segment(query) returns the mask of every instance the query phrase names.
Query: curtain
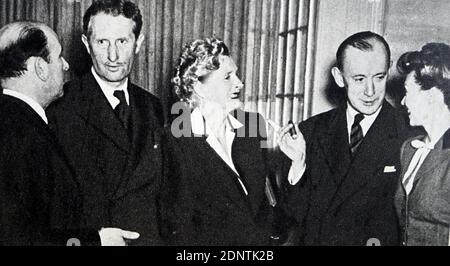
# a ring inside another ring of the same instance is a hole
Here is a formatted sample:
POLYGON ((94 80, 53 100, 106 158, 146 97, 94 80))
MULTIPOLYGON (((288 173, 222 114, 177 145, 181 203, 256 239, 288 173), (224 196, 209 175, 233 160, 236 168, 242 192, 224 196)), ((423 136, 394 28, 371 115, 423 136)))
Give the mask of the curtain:
MULTIPOLYGON (((132 80, 160 98, 168 111, 175 97, 170 82, 174 64, 184 44, 195 39, 215 36, 223 40, 229 47, 233 57, 239 67, 239 74, 245 85, 243 100, 247 111, 259 112, 264 116, 273 120, 280 125, 285 124, 290 120, 297 122, 308 116, 308 92, 311 88, 314 52, 316 0, 135 0, 143 15, 144 23, 145 44, 136 61, 132 76, 132 80)), ((65 56, 72 67, 67 80, 90 69, 90 60, 81 43, 82 16, 93 0, 1 0, 0 5, 0 27, 15 20, 34 20, 44 22, 55 30, 60 37, 65 56)))

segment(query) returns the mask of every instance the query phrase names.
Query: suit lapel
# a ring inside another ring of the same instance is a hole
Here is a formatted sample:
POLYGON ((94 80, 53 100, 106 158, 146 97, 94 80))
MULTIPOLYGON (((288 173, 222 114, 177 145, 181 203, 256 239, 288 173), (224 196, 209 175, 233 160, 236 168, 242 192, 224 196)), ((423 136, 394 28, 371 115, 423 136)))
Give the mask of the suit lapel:
MULTIPOLYGON (((379 115, 367 133, 359 147, 344 179, 338 189, 334 198, 331 203, 330 208, 335 209, 351 196, 376 178, 378 172, 384 171, 377 166, 380 160, 383 161, 385 155, 390 153, 396 142, 398 135, 395 118, 392 113, 393 109, 389 104, 385 103, 379 115)), ((383 167, 384 165, 379 166, 383 167)))
POLYGON ((205 137, 191 137, 189 138, 185 138, 190 147, 189 146, 188 150, 197 151, 192 154, 198 158, 195 160, 207 165, 204 169, 215 169, 214 173, 210 177, 211 180, 207 181, 213 183, 209 184, 218 187, 225 192, 231 200, 241 206, 243 201, 246 201, 246 197, 240 185, 237 180, 238 176, 221 158, 207 142, 205 137), (205 158, 209 158, 210 159, 205 161, 205 158))
POLYGON ((262 198, 264 194, 259 191, 255 191, 255 190, 264 188, 265 176, 260 176, 260 172, 254 167, 261 167, 262 165, 257 160, 258 156, 251 152, 256 150, 253 147, 259 147, 259 140, 257 138, 241 137, 236 137, 233 143, 233 147, 232 152, 233 156, 233 161, 238 171, 241 174, 240 178, 244 183, 248 192, 248 198, 253 214, 257 213, 261 203, 262 198), (253 141, 257 141, 258 143, 252 146, 253 141))
POLYGON ((406 189, 403 184, 403 179, 408 169, 410 163, 416 151, 417 150, 412 147, 411 142, 414 140, 420 140, 424 138, 424 136, 417 136, 410 140, 404 145, 402 157, 401 159, 402 167, 400 178, 399 177, 401 186, 403 189, 404 193, 406 193, 406 189))
POLYGON ((81 79, 80 89, 81 96, 79 99, 75 99, 75 107, 81 117, 90 125, 111 141, 115 143, 118 147, 126 152, 130 153, 130 141, 126 131, 121 123, 114 113, 113 109, 104 95, 100 87, 92 75, 89 73, 81 79))
POLYGON ((128 84, 128 90, 130 98, 131 116, 131 141, 133 153, 134 160, 133 161, 137 162, 142 150, 144 146, 143 141, 148 139, 148 135, 151 130, 155 128, 149 123, 153 120, 149 115, 150 114, 149 110, 150 106, 144 102, 142 97, 139 97, 138 92, 131 83, 128 84))
POLYGON ((325 135, 319 139, 326 158, 326 160, 331 171, 334 183, 338 185, 341 183, 347 172, 351 161, 349 148, 347 127, 346 114, 345 108, 339 108, 336 113, 335 117, 331 121, 329 125, 328 129, 325 135))
POLYGON ((428 155, 419 169, 414 179, 413 192, 419 180, 425 176, 431 175, 429 173, 437 168, 438 165, 442 164, 445 160, 449 160, 450 156, 450 150, 445 148, 445 144, 444 146, 446 136, 450 133, 448 133, 436 143, 435 147, 428 155))

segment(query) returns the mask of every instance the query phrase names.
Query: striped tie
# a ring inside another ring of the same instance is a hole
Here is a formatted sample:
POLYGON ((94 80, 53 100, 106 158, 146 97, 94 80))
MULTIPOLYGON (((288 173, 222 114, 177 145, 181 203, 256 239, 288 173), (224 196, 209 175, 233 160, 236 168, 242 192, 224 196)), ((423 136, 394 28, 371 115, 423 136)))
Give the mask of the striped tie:
POLYGON ((350 148, 352 156, 355 154, 364 137, 362 129, 360 123, 364 118, 364 114, 358 113, 355 117, 354 122, 351 129, 350 142, 350 148))

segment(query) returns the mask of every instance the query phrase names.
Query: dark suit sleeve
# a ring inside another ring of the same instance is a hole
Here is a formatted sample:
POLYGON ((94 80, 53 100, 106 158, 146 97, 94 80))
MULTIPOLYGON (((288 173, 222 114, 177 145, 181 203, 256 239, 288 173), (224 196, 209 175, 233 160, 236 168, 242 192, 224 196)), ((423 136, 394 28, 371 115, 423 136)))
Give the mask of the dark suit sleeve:
MULTIPOLYGON (((306 170, 299 182, 295 185, 289 184, 287 178, 291 164, 291 160, 287 156, 280 152, 284 157, 281 161, 280 165, 281 165, 283 180, 282 194, 280 207, 283 211, 284 219, 284 223, 294 229, 289 232, 290 235, 288 240, 288 244, 301 244, 302 240, 302 228, 303 222, 308 212, 310 201, 311 179, 308 175, 308 161, 306 161, 306 170)), ((308 120, 299 124, 299 128, 305 138, 307 150, 311 146, 314 123, 310 120, 308 120)))
POLYGON ((5 245, 35 245, 44 246, 51 245, 64 246, 70 238, 78 238, 82 245, 87 239, 91 241, 99 236, 95 231, 80 229, 79 222, 79 200, 76 194, 76 189, 70 177, 65 176, 58 166, 53 165, 52 153, 43 147, 32 145, 27 139, 20 139, 11 137, 7 143, 2 143, 3 147, 1 157, 0 173, 2 179, 0 192, 2 199, 2 224, 0 242, 5 245))
POLYGON ((195 236, 192 221, 192 208, 191 204, 192 200, 191 190, 188 181, 181 168, 182 163, 179 163, 181 151, 182 147, 179 147, 170 134, 168 130, 161 130, 160 133, 163 152, 163 179, 161 189, 161 194, 159 203, 160 215, 160 226, 162 241, 167 245, 185 245, 186 243, 194 243, 197 241, 191 237, 195 236))
POLYGON ((164 127, 165 123, 165 118, 164 109, 160 99, 155 96, 152 94, 139 88, 139 91, 140 89, 142 93, 143 91, 145 96, 148 99, 147 102, 151 107, 151 111, 153 113, 149 115, 155 118, 155 128, 160 128, 164 127))

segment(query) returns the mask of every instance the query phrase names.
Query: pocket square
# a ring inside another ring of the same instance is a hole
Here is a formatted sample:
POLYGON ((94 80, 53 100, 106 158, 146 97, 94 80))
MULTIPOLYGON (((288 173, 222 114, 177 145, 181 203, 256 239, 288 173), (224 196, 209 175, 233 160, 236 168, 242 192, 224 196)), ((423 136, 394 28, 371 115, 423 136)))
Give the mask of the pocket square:
POLYGON ((395 167, 396 166, 385 166, 384 171, 384 173, 395 173, 397 171, 395 167))

